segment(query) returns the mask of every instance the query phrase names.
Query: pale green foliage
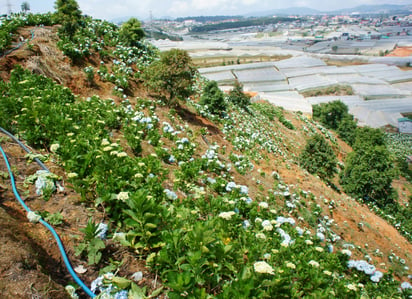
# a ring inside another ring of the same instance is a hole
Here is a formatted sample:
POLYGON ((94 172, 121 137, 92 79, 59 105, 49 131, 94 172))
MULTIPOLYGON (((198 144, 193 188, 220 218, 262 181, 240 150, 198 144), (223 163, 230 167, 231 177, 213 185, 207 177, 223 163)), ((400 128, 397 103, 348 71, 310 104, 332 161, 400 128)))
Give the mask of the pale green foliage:
POLYGON ((127 22, 123 23, 119 31, 119 37, 120 39, 125 45, 130 46, 136 46, 138 42, 144 38, 145 34, 141 26, 141 23, 135 18, 130 18, 127 22))

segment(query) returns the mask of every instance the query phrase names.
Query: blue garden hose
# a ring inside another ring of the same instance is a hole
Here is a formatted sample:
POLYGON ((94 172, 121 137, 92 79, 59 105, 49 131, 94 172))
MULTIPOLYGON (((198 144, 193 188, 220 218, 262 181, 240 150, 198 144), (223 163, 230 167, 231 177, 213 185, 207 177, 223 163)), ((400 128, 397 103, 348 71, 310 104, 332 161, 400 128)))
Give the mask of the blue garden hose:
MULTIPOLYGON (((78 285, 83 289, 86 294, 92 298, 95 298, 96 296, 83 282, 77 275, 73 269, 68 258, 63 245, 57 233, 52 226, 42 219, 38 220, 42 224, 51 232, 55 239, 59 248, 61 255, 66 266, 70 274, 78 285)), ((13 192, 16 198, 22 206, 26 211, 27 213, 31 212, 30 208, 27 206, 20 196, 17 190, 15 181, 9 162, 5 153, 2 147, 0 145, 0 151, 2 155, 6 165, 9 173, 12 186, 13 192)))

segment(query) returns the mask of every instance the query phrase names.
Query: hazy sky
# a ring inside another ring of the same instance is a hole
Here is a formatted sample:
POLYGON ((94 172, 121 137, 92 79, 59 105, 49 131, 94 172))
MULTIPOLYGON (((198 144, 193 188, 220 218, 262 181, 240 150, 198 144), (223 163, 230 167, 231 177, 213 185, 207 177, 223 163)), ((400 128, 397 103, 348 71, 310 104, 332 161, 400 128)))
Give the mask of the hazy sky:
MULTIPOLYGON (((135 16, 142 20, 148 19, 151 11, 154 18, 158 18, 166 16, 172 17, 210 15, 230 15, 245 14, 253 12, 265 11, 271 9, 285 8, 297 6, 304 6, 324 11, 342 8, 348 8, 366 4, 412 4, 412 0, 348 0, 344 1, 340 0, 267 0, 78 0, 81 11, 85 14, 98 18, 110 20, 114 18, 125 16, 135 16)), ((54 0, 26 0, 30 4, 31 12, 41 12, 54 11, 54 0)), ((24 0, 0 0, 0 14, 7 13, 7 3, 11 3, 13 12, 19 11, 21 4, 24 0)))

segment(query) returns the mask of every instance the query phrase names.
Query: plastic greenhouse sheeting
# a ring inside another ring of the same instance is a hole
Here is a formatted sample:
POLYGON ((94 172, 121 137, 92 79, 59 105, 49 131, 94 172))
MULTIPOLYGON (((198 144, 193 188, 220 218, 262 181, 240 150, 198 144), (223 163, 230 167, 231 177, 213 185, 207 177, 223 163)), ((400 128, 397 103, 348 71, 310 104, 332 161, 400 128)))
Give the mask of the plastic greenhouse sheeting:
POLYGON ((241 83, 245 84, 246 83, 262 82, 281 81, 285 81, 286 79, 284 75, 279 72, 274 69, 276 68, 260 68, 256 69, 240 70, 235 70, 234 73, 235 75, 241 83))
POLYGON ((362 126, 366 125, 375 128, 384 127, 382 126, 391 125, 397 127, 398 123, 397 120, 403 116, 399 113, 394 113, 368 109, 369 108, 361 106, 359 107, 355 107, 349 110, 349 113, 353 114, 356 119, 358 120, 358 124, 362 126))
POLYGON ((264 68, 274 68, 275 65, 274 62, 260 62, 258 63, 242 64, 238 65, 234 65, 220 66, 205 68, 200 68, 199 71, 202 74, 220 72, 224 71, 243 70, 259 69, 264 68))
POLYGON ((336 75, 328 75, 327 78, 331 80, 334 80, 341 84, 348 84, 346 85, 355 84, 368 84, 372 85, 381 84, 386 84, 388 83, 380 79, 366 76, 362 76, 358 74, 346 74, 338 75, 334 74, 336 75))
POLYGON ((388 69, 384 71, 372 72, 367 75, 384 80, 389 83, 399 83, 412 81, 412 71, 403 71, 397 68, 395 69, 389 69, 388 67, 388 69))
POLYGON ((395 98, 400 97, 398 98, 404 97, 411 94, 409 92, 395 88, 388 84, 386 85, 378 85, 358 84, 352 84, 351 86, 356 94, 363 96, 370 99, 387 98, 395 98))
POLYGON ((291 86, 285 81, 277 81, 279 82, 268 83, 270 84, 265 83, 259 84, 261 83, 248 83, 244 84, 244 88, 250 91, 263 92, 270 92, 287 91, 291 90, 291 86))
POLYGON ((372 110, 378 110, 386 112, 411 113, 412 113, 412 97, 408 97, 410 98, 404 98, 400 99, 398 98, 392 99, 394 98, 384 99, 364 101, 356 105, 358 106, 362 106, 372 110))
POLYGON ((282 71, 283 69, 292 68, 300 68, 311 67, 326 66, 326 64, 323 60, 316 58, 315 58, 308 56, 297 56, 299 57, 294 57, 287 59, 275 62, 274 63, 277 68, 282 71))
POLYGON ((281 72, 286 76, 289 78, 303 76, 318 74, 329 74, 335 72, 337 72, 338 68, 334 66, 317 66, 319 67, 302 68, 298 68, 282 69, 281 72))
POLYGON ((289 84, 296 89, 301 92, 303 91, 316 89, 336 85, 338 82, 319 75, 311 75, 307 76, 304 76, 292 78, 289 78, 289 84))
POLYGON ((323 103, 327 103, 335 101, 340 101, 347 105, 349 107, 355 106, 356 105, 361 104, 365 101, 359 96, 355 95, 351 96, 328 96, 310 97, 306 98, 310 104, 314 105, 323 103))
POLYGON ((392 84, 393 87, 404 91, 408 91, 412 93, 412 82, 405 82, 402 83, 398 83, 392 84))
POLYGON ((312 106, 301 96, 297 93, 289 92, 281 92, 279 93, 269 93, 261 94, 259 98, 266 100, 270 103, 274 105, 283 107, 285 110, 292 111, 300 111, 306 114, 312 114, 312 106))
POLYGON ((227 72, 221 72, 209 73, 203 74, 203 76, 210 80, 216 81, 220 84, 231 84, 235 82, 236 80, 236 79, 233 74, 229 71, 225 71, 227 72))

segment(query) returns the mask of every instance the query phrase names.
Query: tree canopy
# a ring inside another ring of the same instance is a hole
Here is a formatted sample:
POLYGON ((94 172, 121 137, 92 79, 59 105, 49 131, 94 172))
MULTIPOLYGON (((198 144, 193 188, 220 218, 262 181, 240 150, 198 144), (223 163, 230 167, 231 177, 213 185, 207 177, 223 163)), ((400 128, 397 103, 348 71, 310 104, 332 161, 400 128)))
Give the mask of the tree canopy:
POLYGON ((335 130, 339 135, 340 138, 346 142, 351 145, 354 143, 355 137, 355 131, 357 127, 357 123, 356 122, 351 114, 349 114, 347 105, 340 101, 333 101, 333 102, 316 105, 313 106, 313 119, 320 122, 329 129, 335 130))
POLYGON ((57 19, 62 25, 62 31, 70 37, 74 35, 78 27, 80 22, 82 13, 80 11, 78 3, 74 0, 56 0, 55 5, 57 19))
POLYGON ((121 41, 127 45, 130 46, 136 46, 138 42, 144 38, 145 36, 144 30, 142 29, 141 24, 139 20, 135 18, 130 18, 127 22, 123 23, 119 31, 119 36, 121 41))
POLYGON ((196 69, 193 65, 190 56, 186 51, 179 49, 173 49, 162 53, 160 59, 152 63, 143 73, 143 78, 148 89, 159 96, 165 101, 167 105, 170 105, 177 100, 183 100, 190 96, 194 93, 193 86, 195 79, 196 69))
POLYGON ((352 196, 365 199, 365 200, 374 202, 382 207, 389 203, 392 203, 395 195, 391 185, 393 180, 396 176, 396 171, 390 157, 390 154, 386 147, 381 145, 374 146, 366 145, 349 154, 346 160, 344 171, 341 173, 340 182, 345 192, 352 196))
POLYGON ((306 145, 299 158, 300 165, 311 173, 319 175, 320 178, 324 179, 328 179, 332 177, 337 171, 337 159, 334 153, 332 148, 322 135, 316 134, 308 140, 306 145))
POLYGON ((209 81, 204 88, 203 91, 200 101, 201 104, 207 106, 207 109, 210 113, 218 115, 222 113, 222 112, 226 110, 226 106, 225 97, 224 93, 220 90, 216 81, 209 81))
POLYGON ((234 87, 229 93, 228 100, 234 104, 247 110, 247 109, 250 104, 250 97, 243 92, 243 85, 236 81, 234 87))

